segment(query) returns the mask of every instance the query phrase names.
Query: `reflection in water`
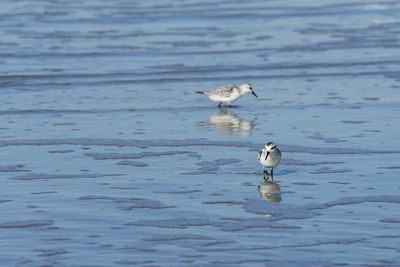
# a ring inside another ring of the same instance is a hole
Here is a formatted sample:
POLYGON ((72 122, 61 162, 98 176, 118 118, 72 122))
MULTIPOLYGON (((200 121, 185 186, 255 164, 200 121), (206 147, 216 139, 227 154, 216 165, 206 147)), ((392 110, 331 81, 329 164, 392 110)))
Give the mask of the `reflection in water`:
POLYGON ((265 179, 264 179, 262 183, 258 186, 258 190, 260 194, 261 197, 266 200, 274 202, 279 202, 283 199, 281 198, 280 185, 275 181, 269 181, 265 179))
POLYGON ((247 121, 230 112, 230 107, 224 107, 219 109, 220 111, 214 114, 209 117, 208 121, 201 122, 201 124, 205 124, 208 128, 213 128, 217 131, 226 134, 231 135, 235 133, 239 133, 245 136, 248 136, 253 128, 253 121, 247 121))

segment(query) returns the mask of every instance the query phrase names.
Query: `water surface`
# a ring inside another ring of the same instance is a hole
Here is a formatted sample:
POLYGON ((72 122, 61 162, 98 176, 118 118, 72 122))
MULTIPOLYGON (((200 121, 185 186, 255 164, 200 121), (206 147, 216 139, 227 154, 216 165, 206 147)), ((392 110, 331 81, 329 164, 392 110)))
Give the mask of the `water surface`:
POLYGON ((399 50, 400 3, 396 1, 292 1, 288 2, 270 1, 152 1, 142 2, 108 1, 62 2, 48 1, 2 1, 0 16, 0 87, 2 95, 0 102, 0 184, 3 189, 0 201, 1 263, 8 266, 68 265, 93 266, 128 265, 151 266, 176 265, 313 265, 322 266, 345 265, 400 265, 399 174, 400 61, 399 50), (217 105, 193 91, 208 89, 224 84, 250 82, 259 98, 247 95, 238 100, 233 107, 218 109, 217 105), (258 150, 268 141, 275 141, 283 152, 282 162, 275 171, 274 181, 266 180, 256 159, 258 150))

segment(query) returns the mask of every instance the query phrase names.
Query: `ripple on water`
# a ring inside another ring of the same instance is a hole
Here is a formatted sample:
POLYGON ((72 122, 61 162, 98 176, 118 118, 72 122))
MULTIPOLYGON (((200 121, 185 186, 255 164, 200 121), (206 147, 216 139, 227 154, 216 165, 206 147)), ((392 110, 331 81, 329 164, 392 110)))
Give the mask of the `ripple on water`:
POLYGON ((100 196, 91 195, 87 196, 83 196, 78 198, 80 200, 105 200, 112 201, 119 204, 127 204, 118 208, 124 210, 141 209, 161 209, 172 208, 175 206, 168 206, 161 202, 162 201, 140 198, 128 198, 116 197, 100 196))
POLYGON ((303 219, 310 218, 316 215, 316 212, 311 209, 307 206, 303 206, 291 204, 286 204, 278 202, 274 202, 257 199, 248 199, 244 204, 244 209, 250 213, 263 214, 271 216, 276 216, 275 219, 303 219))
POLYGON ((24 180, 22 181, 32 180, 63 179, 88 179, 105 177, 114 176, 120 176, 124 174, 37 174, 31 173, 33 174, 29 174, 21 176, 16 176, 9 179, 18 180, 24 180))
POLYGON ((332 181, 327 183, 336 184, 345 185, 352 184, 349 182, 344 182, 332 181))
POLYGON ((22 169, 26 166, 21 164, 16 164, 14 165, 6 165, 0 166, 0 172, 30 172, 31 170, 26 169, 22 169))
POLYGON ((70 253, 67 250, 59 248, 60 249, 54 248, 56 249, 35 249, 31 251, 38 252, 38 257, 50 257, 62 254, 70 253))
POLYGON ((324 141, 326 143, 338 143, 347 142, 347 140, 345 140, 333 137, 328 137, 324 136, 321 132, 316 132, 311 136, 307 136, 307 138, 318 140, 324 141))
POLYGON ((291 184, 298 185, 311 186, 318 185, 314 183, 300 182, 294 182, 291 184))
POLYGON ((59 153, 61 154, 66 153, 70 153, 76 151, 71 149, 67 149, 65 150, 52 150, 47 152, 49 153, 53 153, 51 154, 59 153))
POLYGON ((150 260, 134 260, 126 259, 122 259, 120 260, 114 261, 115 264, 128 265, 133 265, 131 266, 140 265, 150 265, 155 263, 154 261, 150 260))
POLYGON ((169 194, 188 194, 202 192, 202 190, 198 190, 196 189, 194 190, 182 190, 166 191, 153 191, 153 193, 157 193, 157 194, 159 193, 164 194, 162 193, 169 194))
POLYGON ((236 163, 241 162, 241 159, 230 158, 228 159, 218 159, 211 161, 203 161, 195 164, 200 166, 197 171, 187 172, 181 174, 188 175, 196 175, 213 173, 218 170, 221 166, 228 165, 236 163))
POLYGON ((400 220, 398 219, 390 218, 387 218, 379 220, 380 222, 389 223, 400 223, 400 220))
POLYGON ((157 242, 164 242, 182 240, 215 240, 217 239, 204 235, 184 234, 172 234, 170 235, 160 235, 149 238, 145 238, 141 239, 144 241, 157 242))
POLYGON ((118 165, 123 165, 127 166, 142 167, 146 167, 150 165, 144 162, 137 161, 133 161, 123 160, 125 161, 121 161, 115 164, 118 165))
POLYGON ((292 229, 292 230, 296 229, 300 229, 301 227, 293 225, 283 224, 274 222, 277 220, 273 217, 255 217, 253 218, 247 218, 242 220, 232 221, 227 221, 223 222, 220 226, 220 230, 225 231, 241 231, 253 228, 259 228, 280 229, 292 229))
MULTIPOLYGON (((142 148, 155 147, 189 147, 193 146, 208 147, 236 147, 241 148, 245 147, 251 150, 258 151, 261 144, 256 144, 251 142, 233 141, 217 141, 202 139, 176 139, 172 140, 168 139, 139 140, 133 139, 120 139, 72 138, 70 139, 47 139, 25 140, 4 140, 0 141, 0 146, 39 146, 62 145, 96 146, 134 147, 142 148)), ((400 154, 400 150, 378 150, 353 148, 327 147, 314 147, 306 146, 281 144, 280 147, 284 152, 289 152, 315 154, 369 154, 373 153, 380 154, 400 154)), ((93 153, 92 156, 99 155, 99 159, 102 159, 102 154, 105 154, 105 158, 109 154, 112 158, 112 154, 118 154, 118 153, 93 153)), ((202 157, 191 151, 184 151, 194 157, 202 157)), ((128 153, 132 155, 141 157, 140 153, 128 153)))
POLYGON ((350 197, 340 198, 336 200, 319 204, 309 204, 303 205, 287 204, 276 202, 265 201, 260 199, 250 199, 245 202, 243 208, 250 213, 263 214, 275 215, 274 219, 304 219, 313 217, 319 215, 318 210, 324 209, 336 206, 358 204, 367 202, 390 203, 400 203, 400 195, 373 195, 369 196, 350 197))
POLYGON ((49 226, 54 224, 53 221, 49 220, 25 220, 27 221, 22 221, 6 222, 0 223, 0 228, 27 228, 36 227, 49 226))
POLYGON ((42 191, 40 192, 32 192, 29 194, 35 195, 50 194, 59 193, 56 191, 42 191))
POLYGON ((60 242, 67 241, 71 240, 71 238, 65 237, 52 237, 50 238, 42 238, 41 240, 48 242, 60 242))
POLYGON ((378 167, 381 169, 386 169, 391 170, 400 169, 400 166, 388 166, 386 167, 378 167))
POLYGON ((400 195, 372 195, 370 196, 349 197, 344 198, 340 198, 337 200, 331 202, 327 202, 323 204, 323 206, 328 207, 330 207, 340 205, 344 205, 357 204, 367 202, 371 202, 392 203, 400 203, 400 195))
POLYGON ((345 168, 347 169, 332 169, 328 167, 322 167, 324 168, 320 168, 314 171, 310 172, 310 174, 321 174, 338 173, 344 173, 351 172, 352 170, 345 168))
POLYGON ((288 159, 284 158, 286 159, 282 159, 281 164, 287 165, 291 165, 308 166, 326 165, 335 164, 342 164, 346 162, 341 161, 321 161, 317 162, 300 160, 287 158, 288 159))
POLYGON ((180 155, 185 154, 196 158, 200 158, 200 154, 190 151, 169 151, 165 152, 152 152, 130 153, 85 153, 85 155, 93 158, 97 160, 119 159, 138 159, 148 157, 170 156, 175 155, 180 155))
POLYGON ((390 238, 396 239, 400 239, 400 234, 395 234, 391 235, 383 235, 375 236, 375 238, 383 238, 386 239, 384 238, 392 239, 390 238))
POLYGON ((218 204, 235 205, 242 205, 243 203, 243 202, 231 200, 224 200, 220 201, 203 201, 202 204, 213 205, 218 204))
POLYGON ((345 120, 341 121, 342 123, 351 124, 363 124, 368 122, 370 121, 356 120, 345 120))
POLYGON ((162 220, 146 220, 140 221, 130 222, 125 225, 130 226, 141 226, 161 228, 166 228, 185 229, 189 227, 195 227, 212 226, 217 228, 223 231, 241 231, 253 228, 260 228, 283 229, 299 229, 298 226, 283 224, 279 224, 274 221, 278 220, 273 217, 263 217, 245 218, 247 219, 239 218, 232 218, 229 220, 218 221, 209 219, 199 218, 186 218, 181 217, 177 218, 162 220))
POLYGON ((132 222, 130 222, 124 225, 131 226, 144 226, 162 228, 169 228, 184 229, 191 226, 216 226, 221 225, 209 219, 199 218, 187 218, 182 217, 178 218, 162 220, 147 220, 132 222))

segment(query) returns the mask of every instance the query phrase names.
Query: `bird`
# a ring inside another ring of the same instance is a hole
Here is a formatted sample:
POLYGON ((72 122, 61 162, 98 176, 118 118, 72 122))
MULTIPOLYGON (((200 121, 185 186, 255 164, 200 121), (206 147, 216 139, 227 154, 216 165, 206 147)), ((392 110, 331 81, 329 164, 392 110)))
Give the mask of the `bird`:
POLYGON ((196 91, 196 93, 202 94, 208 96, 211 100, 215 102, 219 102, 218 108, 219 107, 221 107, 222 103, 228 103, 228 106, 230 106, 230 103, 236 100, 242 96, 247 93, 251 93, 256 97, 258 97, 252 89, 251 85, 247 83, 245 83, 239 86, 237 85, 224 85, 210 90, 200 91, 196 91))
POLYGON ((280 150, 276 145, 274 142, 267 142, 264 147, 259 150, 257 158, 264 169, 264 174, 265 172, 268 176, 269 174, 267 168, 271 168, 271 175, 273 180, 273 169, 279 165, 282 155, 282 154, 280 150))

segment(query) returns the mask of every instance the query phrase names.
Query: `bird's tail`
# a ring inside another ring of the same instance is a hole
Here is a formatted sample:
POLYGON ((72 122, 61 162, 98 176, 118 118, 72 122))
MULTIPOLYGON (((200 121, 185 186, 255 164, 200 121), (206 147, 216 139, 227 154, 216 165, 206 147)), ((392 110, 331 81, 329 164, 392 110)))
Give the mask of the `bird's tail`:
POLYGON ((202 94, 204 94, 204 91, 195 91, 195 93, 202 94))

